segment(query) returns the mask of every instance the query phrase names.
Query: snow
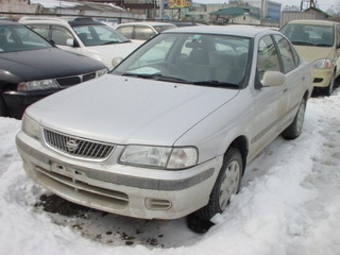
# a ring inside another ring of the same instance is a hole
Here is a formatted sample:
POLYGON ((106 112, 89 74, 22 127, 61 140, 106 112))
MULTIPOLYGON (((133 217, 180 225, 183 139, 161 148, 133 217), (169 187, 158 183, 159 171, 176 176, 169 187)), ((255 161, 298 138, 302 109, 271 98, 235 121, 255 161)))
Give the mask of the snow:
POLYGON ((0 118, 0 254, 32 254, 36 255, 45 254, 53 255, 67 254, 100 255, 104 254, 137 255, 152 254, 169 255, 204 255, 208 254, 257 255, 340 255, 340 88, 329 97, 312 97, 308 102, 303 133, 297 140, 287 141, 278 136, 255 160, 248 165, 246 174, 243 179, 240 193, 234 197, 224 213, 213 218, 215 225, 205 234, 197 234, 188 229, 184 218, 170 221, 150 221, 134 219, 104 213, 94 210, 84 210, 82 215, 68 216, 44 211, 42 206, 35 206, 42 194, 49 194, 47 190, 36 184, 28 177, 22 167, 21 159, 16 150, 15 137, 20 128, 21 121, 7 118, 0 118))

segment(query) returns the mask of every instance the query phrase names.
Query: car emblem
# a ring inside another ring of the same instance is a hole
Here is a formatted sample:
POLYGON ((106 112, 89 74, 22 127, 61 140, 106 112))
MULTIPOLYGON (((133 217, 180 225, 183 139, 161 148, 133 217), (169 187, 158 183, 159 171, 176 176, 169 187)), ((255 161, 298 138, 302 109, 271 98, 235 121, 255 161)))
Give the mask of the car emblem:
POLYGON ((72 139, 72 140, 67 141, 66 145, 67 149, 69 152, 73 152, 77 150, 79 146, 79 142, 75 140, 72 139))

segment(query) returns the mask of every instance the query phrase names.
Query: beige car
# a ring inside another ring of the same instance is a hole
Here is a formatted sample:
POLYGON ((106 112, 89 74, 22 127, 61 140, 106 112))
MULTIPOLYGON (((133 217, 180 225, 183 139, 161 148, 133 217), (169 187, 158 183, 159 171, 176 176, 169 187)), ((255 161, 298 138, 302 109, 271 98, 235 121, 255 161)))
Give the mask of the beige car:
POLYGON ((340 52, 339 48, 340 46, 340 23, 338 22, 321 20, 294 20, 287 23, 280 31, 288 37, 298 52, 301 57, 312 62, 313 64, 313 69, 314 79, 313 81, 314 89, 327 95, 331 95, 334 88, 335 79, 340 75, 340 68, 338 68, 340 52))

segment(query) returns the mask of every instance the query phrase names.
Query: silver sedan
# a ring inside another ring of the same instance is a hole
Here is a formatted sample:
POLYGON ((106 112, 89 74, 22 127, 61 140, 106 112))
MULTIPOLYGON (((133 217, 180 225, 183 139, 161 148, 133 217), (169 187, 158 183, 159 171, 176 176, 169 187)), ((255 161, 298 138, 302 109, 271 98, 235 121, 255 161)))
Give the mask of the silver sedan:
POLYGON ((232 196, 238 192, 246 165, 280 134, 287 139, 294 139, 302 133, 306 105, 312 91, 312 64, 301 59, 285 36, 271 29, 236 26, 206 26, 180 28, 163 32, 147 42, 117 66, 110 74, 63 91, 40 101, 28 108, 23 118, 22 128, 16 139, 18 149, 23 159, 24 168, 29 176, 58 195, 70 201, 116 214, 145 219, 175 219, 194 213, 204 220, 224 211, 232 196))

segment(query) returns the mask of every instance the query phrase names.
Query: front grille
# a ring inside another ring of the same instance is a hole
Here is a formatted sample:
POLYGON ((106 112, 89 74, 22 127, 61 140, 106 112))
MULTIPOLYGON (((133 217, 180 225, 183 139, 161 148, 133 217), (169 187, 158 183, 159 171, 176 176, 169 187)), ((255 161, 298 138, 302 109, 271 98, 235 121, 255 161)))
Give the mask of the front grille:
POLYGON ((91 74, 87 74, 83 76, 83 82, 93 79, 96 77, 96 73, 89 73, 91 74))
POLYGON ((81 77, 75 76, 77 77, 73 77, 61 78, 56 79, 59 85, 62 86, 62 87, 75 85, 81 83, 82 81, 81 77))
POLYGON ((57 78, 56 80, 61 87, 66 87, 75 85, 80 83, 83 82, 96 78, 96 72, 91 72, 93 73, 89 73, 80 75, 71 76, 67 77, 57 78))
POLYGON ((114 148, 114 146, 102 143, 100 143, 85 139, 77 137, 67 135, 51 131, 45 129, 44 132, 45 136, 45 140, 48 145, 55 150, 69 155, 81 158, 88 159, 102 160, 107 158, 110 154, 114 148))

